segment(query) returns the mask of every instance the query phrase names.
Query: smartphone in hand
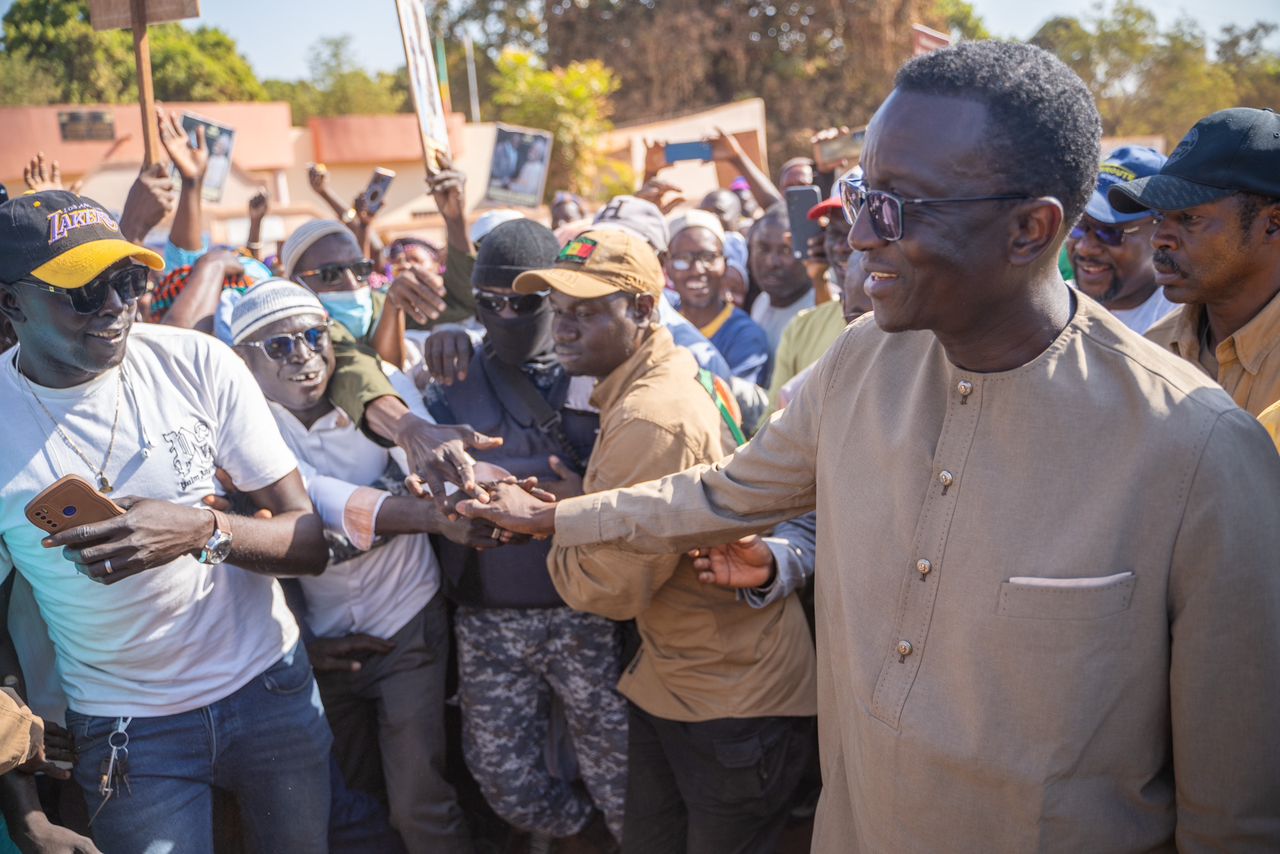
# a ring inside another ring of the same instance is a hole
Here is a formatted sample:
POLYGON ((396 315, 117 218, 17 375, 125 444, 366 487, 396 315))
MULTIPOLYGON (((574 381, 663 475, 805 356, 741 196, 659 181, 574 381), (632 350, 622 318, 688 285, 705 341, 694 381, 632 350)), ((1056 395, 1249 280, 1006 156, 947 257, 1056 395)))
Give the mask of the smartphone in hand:
POLYGON ((41 492, 26 505, 24 512, 30 522, 50 534, 106 520, 124 514, 124 510, 96 489, 84 478, 74 473, 61 478, 41 492))
POLYGON ((671 164, 682 161, 711 161, 713 157, 712 143, 704 141, 694 142, 668 143, 664 148, 666 163, 671 164))
POLYGON ((785 193, 785 200, 788 216, 793 256, 797 259, 804 260, 808 258, 808 241, 821 230, 817 221, 808 219, 808 212, 821 201, 821 193, 817 187, 811 186, 789 187, 785 193))

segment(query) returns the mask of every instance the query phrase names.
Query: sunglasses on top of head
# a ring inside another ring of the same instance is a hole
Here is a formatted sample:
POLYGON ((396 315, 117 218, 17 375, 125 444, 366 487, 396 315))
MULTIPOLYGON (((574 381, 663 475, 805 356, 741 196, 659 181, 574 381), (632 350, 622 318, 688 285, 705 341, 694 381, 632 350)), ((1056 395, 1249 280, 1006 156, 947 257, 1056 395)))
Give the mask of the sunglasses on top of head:
POLYGON ((536 313, 545 301, 549 293, 545 291, 529 294, 495 294, 475 289, 474 294, 477 307, 484 311, 497 314, 501 312, 508 307, 516 314, 520 315, 536 313))
POLYGON ((275 361, 287 361, 294 353, 296 348, 304 344, 314 353, 321 352, 328 340, 329 329, 327 323, 296 333, 273 336, 262 341, 252 342, 241 342, 240 346, 252 347, 263 351, 267 357, 275 361))
POLYGON ((86 316, 95 314, 101 310, 107 301, 109 291, 114 289, 121 302, 127 305, 135 301, 148 291, 148 267, 129 262, 124 266, 113 266, 83 287, 70 289, 54 286, 37 280, 21 279, 16 282, 50 293, 68 298, 75 313, 86 316))
POLYGON ((904 198, 886 191, 868 189, 860 178, 843 178, 839 183, 840 195, 844 217, 851 227, 855 224, 864 207, 869 212, 872 229, 876 236, 883 241, 892 242, 902 239, 904 232, 904 213, 906 205, 925 205, 1031 199, 1027 194, 998 194, 982 196, 942 198, 904 198))
POLYGON ((361 260, 349 263, 335 263, 327 264, 311 270, 294 273, 297 278, 318 277, 321 283, 325 285, 333 285, 339 283, 344 277, 345 273, 349 270, 356 279, 362 282, 370 276, 375 268, 374 262, 368 259, 361 260))
POLYGON ((1124 228, 1117 225, 1097 225, 1081 221, 1072 228, 1069 234, 1069 239, 1076 241, 1082 240, 1090 231, 1102 245, 1114 248, 1119 247, 1125 242, 1126 235, 1137 232, 1141 226, 1135 225, 1129 228, 1124 228))

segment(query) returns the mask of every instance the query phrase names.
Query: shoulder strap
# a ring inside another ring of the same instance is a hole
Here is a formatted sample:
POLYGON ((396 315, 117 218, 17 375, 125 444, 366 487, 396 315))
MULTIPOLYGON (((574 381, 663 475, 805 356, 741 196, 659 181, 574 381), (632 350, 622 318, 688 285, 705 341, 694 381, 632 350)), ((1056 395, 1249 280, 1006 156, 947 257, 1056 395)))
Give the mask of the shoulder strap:
POLYGON ((712 373, 705 369, 699 369, 697 379, 719 410, 722 418, 733 436, 737 445, 740 446, 746 443, 746 438, 736 420, 733 416, 727 403, 724 399, 715 382, 712 373))
POLYGON ((531 379, 520 369, 490 357, 486 351, 482 364, 501 401, 519 420, 530 422, 541 432, 557 444, 570 463, 581 472, 584 468, 584 463, 563 429, 561 413, 543 398, 531 379))

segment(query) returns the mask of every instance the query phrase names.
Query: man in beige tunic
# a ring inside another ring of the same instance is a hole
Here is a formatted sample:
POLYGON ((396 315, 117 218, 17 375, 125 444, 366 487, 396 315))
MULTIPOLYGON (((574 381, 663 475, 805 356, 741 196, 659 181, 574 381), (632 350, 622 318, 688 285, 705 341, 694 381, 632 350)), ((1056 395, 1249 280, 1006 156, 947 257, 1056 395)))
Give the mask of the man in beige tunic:
POLYGON ((816 581, 820 740, 824 785, 812 845, 818 852, 1004 852, 1275 851, 1280 843, 1280 587, 1280 461, 1261 427, 1197 369, 1141 339, 1088 297, 1068 290, 1056 271, 1057 251, 1094 185, 1100 129, 1096 109, 1081 81, 1050 55, 1028 45, 969 42, 909 61, 869 128, 862 162, 866 183, 843 188, 875 311, 846 330, 789 406, 733 457, 646 484, 545 506, 508 487, 489 508, 466 507, 506 527, 555 535, 557 550, 613 541, 619 550, 669 550, 723 542, 813 509, 819 516, 816 581))

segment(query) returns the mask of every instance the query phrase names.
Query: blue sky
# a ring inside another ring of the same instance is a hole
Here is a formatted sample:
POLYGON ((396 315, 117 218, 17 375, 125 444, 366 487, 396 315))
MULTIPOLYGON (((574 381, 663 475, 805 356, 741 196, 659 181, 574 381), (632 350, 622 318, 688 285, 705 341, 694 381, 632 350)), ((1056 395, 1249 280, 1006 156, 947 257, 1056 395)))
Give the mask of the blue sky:
MULTIPOLYGON (((224 29, 235 38, 260 78, 297 79, 308 75, 308 48, 321 37, 350 34, 358 60, 369 70, 390 70, 404 64, 392 0, 201 0, 202 22, 224 29)), ((1096 0, 1053 0, 1043 3, 1020 0, 971 0, 979 14, 996 35, 1028 38, 1042 22, 1057 14, 1087 15, 1096 8, 1096 0)), ((1263 17, 1280 18, 1269 0, 1139 0, 1145 6, 1154 10, 1163 26, 1185 14, 1213 34, 1226 24, 1248 25, 1263 17)), ((13 0, 0 0, 0 13, 7 10, 13 0)), ((1280 44, 1280 38, 1273 37, 1272 44, 1280 44)))

